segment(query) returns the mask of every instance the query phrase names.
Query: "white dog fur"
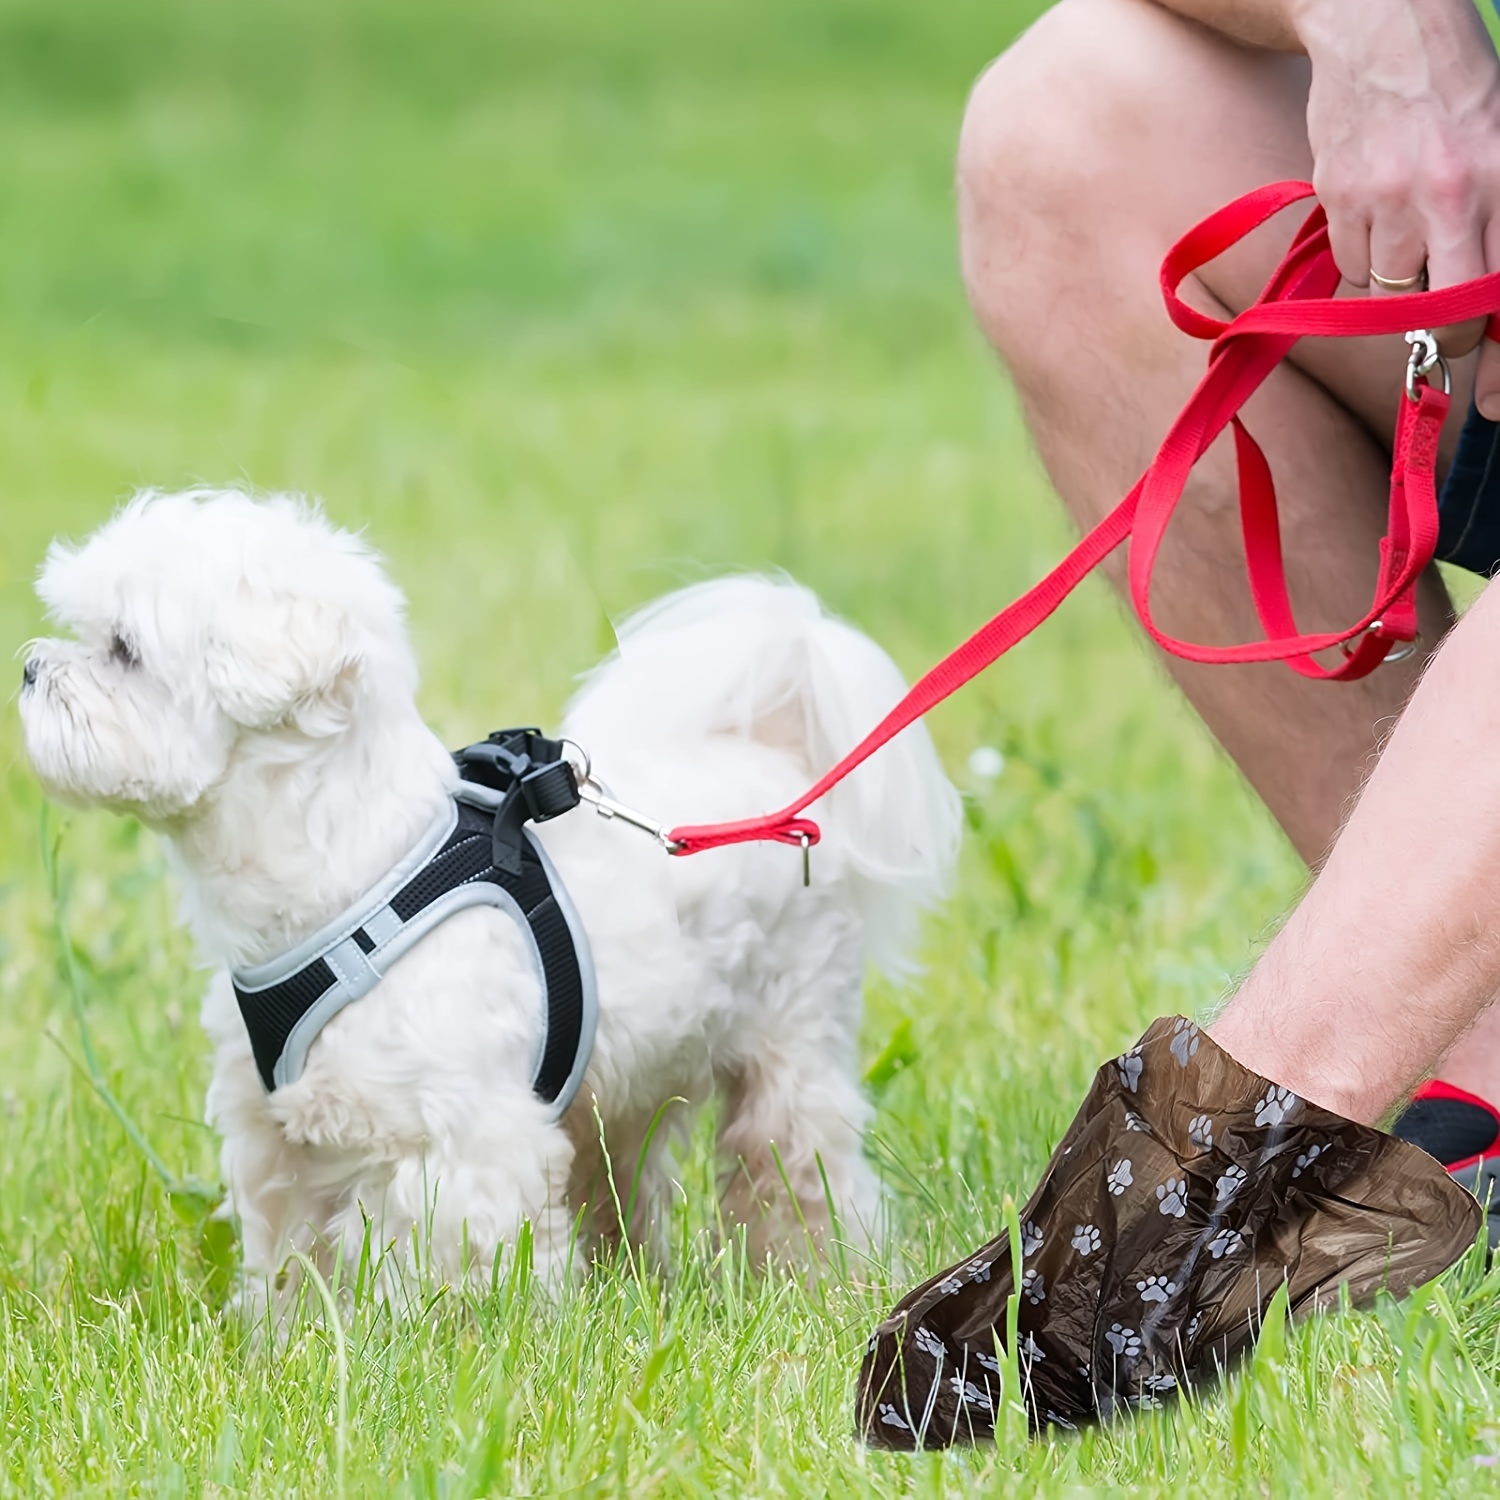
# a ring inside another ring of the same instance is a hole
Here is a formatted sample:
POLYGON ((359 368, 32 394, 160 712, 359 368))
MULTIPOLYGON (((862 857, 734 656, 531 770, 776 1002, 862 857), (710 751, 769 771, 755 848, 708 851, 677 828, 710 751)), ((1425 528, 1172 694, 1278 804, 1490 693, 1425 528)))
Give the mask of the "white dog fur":
MULTIPOLYGON (((419 839, 456 782, 452 758, 419 716, 402 597, 368 546, 298 498, 200 491, 140 494, 81 546, 53 544, 38 584, 49 613, 74 639, 35 642, 20 702, 28 753, 46 790, 65 801, 132 813, 164 834, 201 951, 217 968, 202 1009, 214 1056, 206 1113, 220 1134, 228 1205, 241 1222, 247 1298, 257 1303, 293 1251, 357 1257, 369 1220, 397 1273, 414 1247, 438 1274, 488 1277, 495 1254, 530 1220, 539 1270, 564 1275, 579 1257, 575 1218, 586 1200, 597 1232, 608 1233, 617 1215, 601 1169, 600 1123, 624 1198, 654 1114, 675 1095, 697 1104, 721 1089, 727 1211, 749 1226, 756 1255, 830 1234, 828 1183, 844 1237, 866 1239, 878 1229, 879 1191, 861 1150, 869 1110, 856 1078, 861 979, 868 961, 896 969, 907 960, 917 912, 939 894, 959 840, 958 800, 921 725, 910 729, 814 809, 824 832, 804 890, 798 850, 750 844, 673 860, 647 836, 581 808, 538 830, 591 937, 600 1019, 583 1091, 562 1122, 553 1124, 528 1084, 541 1018, 538 985, 514 920, 490 908, 464 910, 417 945, 370 994, 336 1016, 313 1045, 301 1078, 268 1096, 258 1078, 226 970, 275 958, 350 905, 419 839)), ((584 680, 561 731, 587 748, 615 796, 671 824, 745 816, 785 804, 890 708, 903 686, 882 650, 793 584, 740 576, 687 588, 640 611, 620 629, 620 650, 584 680)), ((649 1234, 670 1183, 659 1146, 646 1161, 633 1235, 649 1234)), ((492 726, 477 703, 473 739, 492 726)))

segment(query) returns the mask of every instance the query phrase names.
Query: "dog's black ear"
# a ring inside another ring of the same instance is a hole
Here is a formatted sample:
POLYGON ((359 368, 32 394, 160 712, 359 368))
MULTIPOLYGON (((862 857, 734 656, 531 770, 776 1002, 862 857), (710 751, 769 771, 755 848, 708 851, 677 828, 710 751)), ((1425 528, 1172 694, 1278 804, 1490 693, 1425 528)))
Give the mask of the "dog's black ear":
POLYGON ((223 601, 208 644, 208 682, 217 702, 235 722, 247 728, 267 729, 286 724, 315 737, 334 735, 347 726, 358 697, 363 661, 359 629, 346 611, 328 600, 244 588, 235 599, 223 601))

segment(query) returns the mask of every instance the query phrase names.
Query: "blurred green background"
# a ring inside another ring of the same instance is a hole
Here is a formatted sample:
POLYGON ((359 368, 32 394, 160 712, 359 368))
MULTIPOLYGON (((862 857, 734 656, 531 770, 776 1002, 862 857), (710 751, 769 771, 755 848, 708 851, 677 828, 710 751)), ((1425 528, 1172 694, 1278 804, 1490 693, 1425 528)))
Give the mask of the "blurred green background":
MULTIPOLYGON (((676 582, 727 567, 781 565, 806 580, 918 670, 1053 561, 1069 537, 1025 442, 1002 377, 970 324, 956 269, 951 178, 954 145, 968 84, 1032 13, 1030 5, 958 3, 930 13, 888 2, 694 6, 674 0, 568 8, 527 1, 210 6, 151 0, 128 8, 91 0, 61 7, 4 0, 0 34, 0 638, 16 645, 40 626, 29 583, 51 535, 81 535, 135 487, 234 482, 319 494, 340 521, 367 529, 410 594, 433 718, 454 739, 497 719, 554 712, 570 679, 610 640, 606 618, 676 582)), ((1212 776, 1197 748, 1169 744, 1188 720, 1160 695, 1135 650, 1098 591, 937 722, 957 755, 980 734, 1046 722, 1088 747, 1107 729, 1114 791, 1128 799, 1138 728, 1168 716, 1167 753, 1212 776)))
MULTIPOLYGON (((611 644, 609 618, 674 584, 728 568, 785 567, 919 671, 1049 566, 1071 540, 997 367, 970 322, 957 272, 951 164, 968 86, 1036 8, 1003 0, 920 7, 889 0, 649 0, 564 6, 539 0, 267 0, 241 7, 170 0, 0 0, 0 644, 15 651, 43 627, 30 585, 50 537, 83 535, 136 487, 234 483, 312 493, 382 550, 410 599, 427 715, 451 744, 507 722, 554 721, 574 677, 611 644)), ((1198 1007, 1222 991, 1302 878, 1282 840, 1152 665, 1104 586, 1093 581, 1038 637, 932 717, 939 748, 968 795, 971 832, 959 894, 930 930, 927 973, 912 991, 872 990, 866 1049, 881 1110, 873 1150, 891 1183, 898 1230, 888 1276, 872 1287, 812 1292, 775 1282, 730 1307, 705 1265, 650 1305, 657 1320, 712 1318, 745 1363, 731 1381, 694 1358, 659 1367, 601 1272, 572 1322, 500 1319, 508 1363, 474 1395, 495 1312, 440 1323, 430 1343, 358 1347, 349 1469, 357 1489, 409 1476, 413 1494, 550 1491, 613 1475, 603 1492, 942 1491, 944 1469, 899 1461, 872 1472, 848 1438, 849 1391, 868 1322, 908 1282, 996 1230, 1000 1195, 1027 1191, 1097 1064, 1157 1014, 1198 1007), (998 782, 973 783, 966 758, 981 743, 1006 752, 998 782), (559 1416, 549 1379, 578 1387, 579 1413, 559 1416)), ((13 1486, 196 1493, 201 1485, 326 1494, 333 1456, 332 1353, 316 1339, 293 1342, 293 1373, 213 1319, 213 1269, 69 1062, 78 1051, 42 860, 42 815, 7 688, 0 734, 0 1397, 13 1486)), ((103 815, 61 815, 63 866, 89 1013, 110 1080, 175 1169, 214 1175, 214 1143, 200 1124, 206 1052, 193 1018, 201 985, 153 840, 103 815)), ((986 1462, 1068 1486, 1162 1473, 1220 1489, 1167 1424, 986 1462)), ((713 1169, 700 1160, 684 1213, 710 1213, 713 1169)))

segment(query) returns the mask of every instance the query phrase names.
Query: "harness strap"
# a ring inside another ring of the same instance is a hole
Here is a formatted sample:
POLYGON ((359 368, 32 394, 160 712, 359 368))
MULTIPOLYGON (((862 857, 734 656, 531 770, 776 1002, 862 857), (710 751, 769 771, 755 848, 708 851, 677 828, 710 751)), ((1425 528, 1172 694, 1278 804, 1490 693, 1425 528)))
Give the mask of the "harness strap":
POLYGON ((545 740, 535 729, 501 731, 454 755, 464 780, 417 846, 355 905, 290 952, 256 968, 234 971, 232 980, 258 1072, 268 1092, 299 1078, 311 1045, 337 1012, 372 991, 394 962, 450 916, 477 905, 509 912, 524 932, 543 996, 543 1031, 532 1073, 532 1090, 559 1117, 578 1092, 592 1049, 597 1013, 595 978, 586 932, 542 846, 524 825, 558 815, 579 803, 576 783, 558 741, 545 740))
POLYGON ((563 755, 563 741, 545 738, 534 726, 492 732, 485 740, 456 752, 454 758, 464 779, 501 792, 503 796, 494 819, 493 865, 515 878, 522 874, 523 849, 522 828, 526 822, 544 822, 578 806, 581 798, 573 766, 563 755))
POLYGON ((1139 482, 1054 570, 926 673, 868 735, 800 797, 779 812, 732 822, 678 827, 669 833, 671 852, 687 854, 734 843, 764 840, 807 846, 819 842, 819 826, 802 813, 888 741, 1032 633, 1108 554, 1129 537, 1129 595, 1146 632, 1163 650, 1187 660, 1218 664, 1283 661, 1304 677, 1347 682, 1367 675, 1416 634, 1415 585, 1434 555, 1437 538, 1437 441, 1450 404, 1447 393, 1423 382, 1401 397, 1393 455, 1388 521, 1372 605, 1360 619, 1342 631, 1303 634, 1296 625, 1287 590, 1274 483, 1263 453, 1238 418, 1240 408, 1302 337, 1361 337, 1443 327, 1484 316, 1487 337, 1500 340, 1500 271, 1439 291, 1353 300, 1334 297, 1339 280, 1322 207, 1314 207, 1255 303, 1230 321, 1214 318, 1191 307, 1177 295, 1181 282, 1283 209, 1314 194, 1310 183, 1282 182, 1259 188, 1210 215, 1176 242, 1162 263, 1161 282, 1167 313, 1178 329, 1211 343, 1207 369, 1139 482), (1151 582, 1160 545, 1195 464, 1227 426, 1234 431, 1248 581, 1266 639, 1220 647, 1181 641, 1157 627, 1151 611, 1151 582), (1314 655, 1348 643, 1344 660, 1325 668, 1314 655))

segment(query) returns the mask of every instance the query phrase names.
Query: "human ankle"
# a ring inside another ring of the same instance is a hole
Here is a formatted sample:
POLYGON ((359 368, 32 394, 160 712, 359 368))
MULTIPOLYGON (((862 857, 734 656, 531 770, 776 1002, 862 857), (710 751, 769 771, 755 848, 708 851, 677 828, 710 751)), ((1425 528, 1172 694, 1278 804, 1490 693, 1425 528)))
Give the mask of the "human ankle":
POLYGON ((1327 1110, 1363 1124, 1374 1124, 1386 1115, 1405 1091, 1407 1081, 1368 1076, 1337 1049, 1310 1042, 1305 1036, 1287 1036, 1232 1008, 1206 1029, 1215 1042, 1244 1067, 1290 1089, 1300 1097, 1327 1110))

